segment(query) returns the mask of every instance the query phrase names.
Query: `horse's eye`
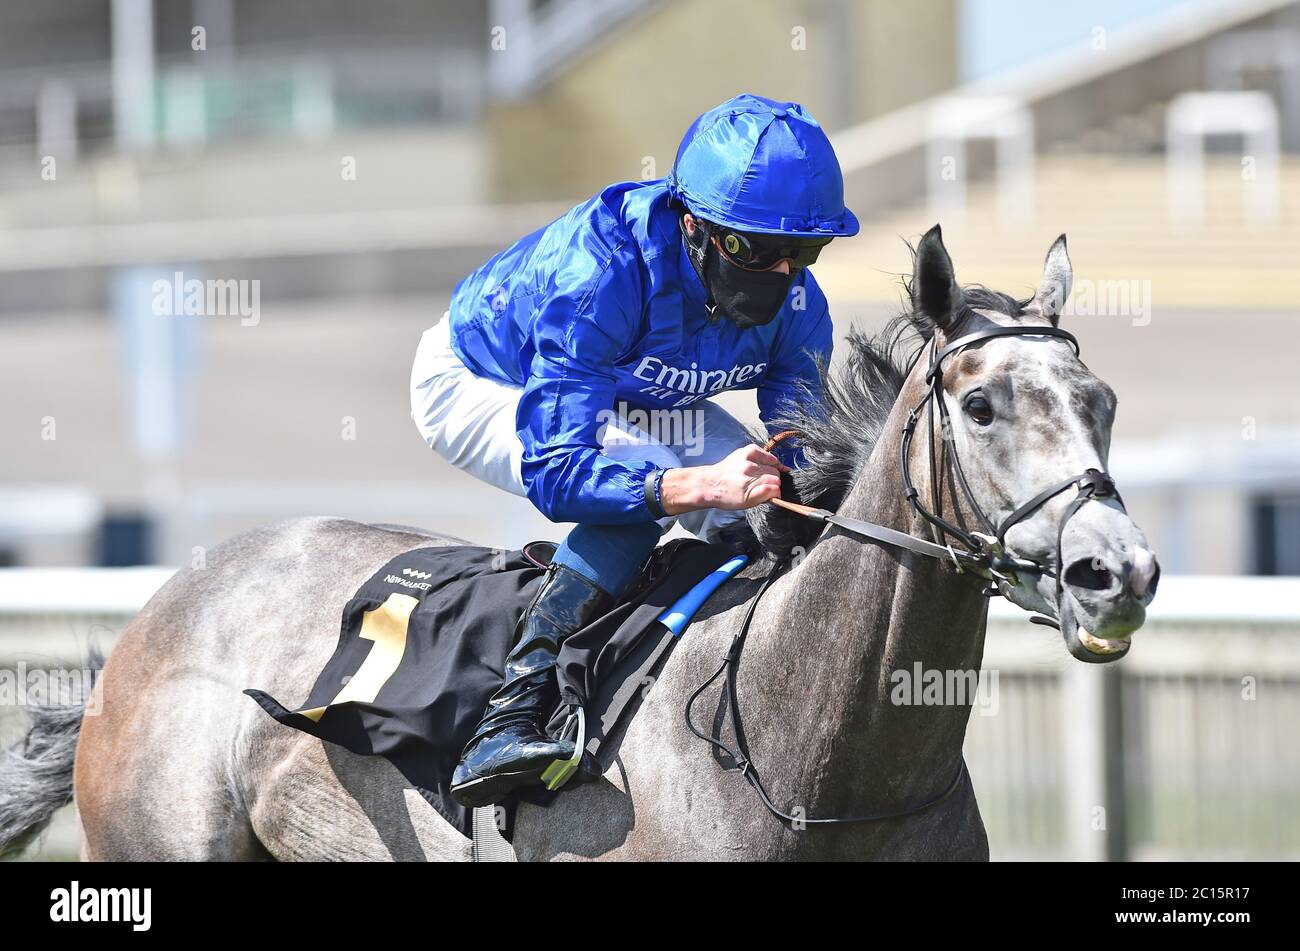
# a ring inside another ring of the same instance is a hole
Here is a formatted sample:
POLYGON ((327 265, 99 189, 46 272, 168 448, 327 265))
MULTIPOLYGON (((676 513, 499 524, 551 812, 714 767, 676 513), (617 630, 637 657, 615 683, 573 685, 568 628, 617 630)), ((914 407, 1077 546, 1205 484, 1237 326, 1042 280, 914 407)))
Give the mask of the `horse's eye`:
POLYGON ((977 393, 969 397, 965 403, 966 412, 978 425, 989 425, 993 420, 993 409, 988 400, 982 395, 977 393))

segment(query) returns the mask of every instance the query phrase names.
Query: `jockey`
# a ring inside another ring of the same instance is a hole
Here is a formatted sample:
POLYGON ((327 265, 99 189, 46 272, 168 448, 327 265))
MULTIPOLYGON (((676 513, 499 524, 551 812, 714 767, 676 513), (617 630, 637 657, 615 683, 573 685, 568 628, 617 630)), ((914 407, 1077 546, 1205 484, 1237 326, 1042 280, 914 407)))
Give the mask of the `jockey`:
POLYGON ((534 782, 552 761, 573 756, 574 742, 549 738, 542 726, 559 702, 554 668, 562 641, 613 606, 674 520, 704 540, 715 539, 747 509, 780 495, 780 473, 798 457, 777 458, 758 447, 738 421, 707 398, 726 389, 756 389, 760 415, 770 432, 781 402, 818 383, 818 362, 830 358, 833 330, 824 296, 807 268, 834 237, 857 234, 858 220, 844 205, 842 172, 824 131, 800 105, 741 94, 704 114, 687 130, 668 179, 616 184, 494 256, 455 287, 448 317, 423 334, 412 371, 412 415, 428 444, 452 465, 528 500, 551 521, 577 523, 558 548, 537 596, 523 616, 499 687, 453 776, 452 795, 468 808, 499 802, 518 785, 534 782))

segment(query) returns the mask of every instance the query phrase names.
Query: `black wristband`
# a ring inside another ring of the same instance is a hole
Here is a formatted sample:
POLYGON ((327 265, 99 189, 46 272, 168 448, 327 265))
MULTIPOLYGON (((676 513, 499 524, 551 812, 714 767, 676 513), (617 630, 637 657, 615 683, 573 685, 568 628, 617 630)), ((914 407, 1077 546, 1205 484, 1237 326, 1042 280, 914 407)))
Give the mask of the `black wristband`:
POLYGON ((660 492, 661 488, 661 483, 665 470, 661 468, 656 468, 647 474, 644 484, 644 500, 653 519, 666 518, 668 513, 663 508, 660 492))

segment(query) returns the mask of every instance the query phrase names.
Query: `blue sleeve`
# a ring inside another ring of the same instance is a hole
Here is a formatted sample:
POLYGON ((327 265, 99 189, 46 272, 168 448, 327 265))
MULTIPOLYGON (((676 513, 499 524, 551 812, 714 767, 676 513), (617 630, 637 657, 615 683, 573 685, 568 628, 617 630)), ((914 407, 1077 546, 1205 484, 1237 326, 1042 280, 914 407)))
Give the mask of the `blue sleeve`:
POLYGON ((602 455, 597 437, 601 425, 612 417, 616 397, 614 363, 635 337, 640 318, 638 278, 634 267, 620 267, 621 262, 583 254, 569 257, 561 274, 575 289, 554 291, 540 306, 530 329, 534 352, 515 421, 523 446, 522 477, 528 499, 550 520, 602 524, 624 524, 653 520, 644 498, 645 476, 656 467, 651 463, 623 463, 602 455))
MULTIPOLYGON (((807 306, 802 312, 796 308, 792 313, 791 325, 783 331, 764 379, 757 390, 757 400, 761 419, 770 436, 780 430, 777 422, 784 401, 806 403, 809 391, 820 401, 821 396, 819 362, 829 363, 833 346, 833 327, 825 297, 810 277, 804 283, 807 306)), ((793 444, 779 444, 774 453, 786 464, 797 468, 804 462, 802 454, 793 444)))

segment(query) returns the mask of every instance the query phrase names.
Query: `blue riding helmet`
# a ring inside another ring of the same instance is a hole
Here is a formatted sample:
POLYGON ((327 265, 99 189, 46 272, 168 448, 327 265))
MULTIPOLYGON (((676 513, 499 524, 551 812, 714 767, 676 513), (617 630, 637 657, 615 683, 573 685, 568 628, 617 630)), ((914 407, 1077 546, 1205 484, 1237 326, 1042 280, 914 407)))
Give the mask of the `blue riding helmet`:
POLYGON ((668 180, 669 189, 693 214, 719 225, 745 232, 819 238, 856 235, 860 229, 858 219, 844 204, 842 172, 831 145, 820 125, 797 103, 779 102, 751 94, 741 94, 700 116, 685 133, 668 180))

